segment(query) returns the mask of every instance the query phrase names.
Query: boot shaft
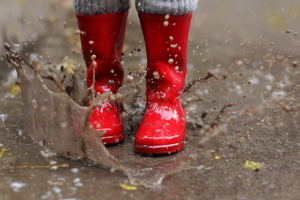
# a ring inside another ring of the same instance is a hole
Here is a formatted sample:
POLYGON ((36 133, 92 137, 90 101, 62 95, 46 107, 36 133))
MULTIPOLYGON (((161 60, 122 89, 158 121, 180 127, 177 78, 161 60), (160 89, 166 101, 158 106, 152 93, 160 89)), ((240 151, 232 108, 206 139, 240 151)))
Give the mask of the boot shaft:
MULTIPOLYGON (((182 64, 186 64, 186 54, 188 41, 188 37, 191 18, 192 14, 176 16, 162 15, 158 15, 139 13, 139 16, 144 37, 146 45, 148 64, 151 65, 161 61, 168 62, 170 58, 174 60, 176 59, 175 55, 178 54, 178 58, 177 60, 178 64, 182 64), (178 59, 182 59, 180 63, 178 59)), ((170 65, 175 67, 175 62, 170 65)))
POLYGON ((147 101, 158 100, 179 104, 181 95, 184 87, 184 83, 186 72, 186 56, 190 23, 192 14, 183 15, 179 16, 159 15, 146 14, 140 13, 139 15, 146 46, 147 56, 147 88, 146 94, 147 96, 147 101))
POLYGON ((88 67, 91 63, 91 57, 94 53, 97 59, 100 59, 104 61, 111 61, 115 59, 120 60, 122 51, 122 48, 124 43, 126 24, 128 12, 119 13, 96 15, 82 15, 77 13, 76 15, 78 22, 78 27, 81 32, 80 36, 81 40, 83 55, 88 67))
POLYGON ((122 12, 124 13, 119 13, 95 15, 86 15, 76 14, 80 31, 82 50, 85 62, 88 69, 87 76, 87 86, 90 87, 93 85, 93 69, 91 56, 94 55, 96 56, 95 62, 98 64, 95 70, 95 81, 94 88, 96 92, 103 93, 112 91, 114 94, 123 83, 123 69, 120 62, 125 35, 126 24, 128 12, 122 12))

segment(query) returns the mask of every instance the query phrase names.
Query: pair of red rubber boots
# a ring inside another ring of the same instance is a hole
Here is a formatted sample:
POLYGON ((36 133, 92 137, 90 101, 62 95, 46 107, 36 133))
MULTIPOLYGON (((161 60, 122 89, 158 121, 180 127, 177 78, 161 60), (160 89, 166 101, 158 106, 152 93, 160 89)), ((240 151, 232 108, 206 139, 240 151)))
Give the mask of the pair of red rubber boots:
MULTIPOLYGON (((183 149, 185 143, 186 127, 186 117, 185 112, 181 105, 181 97, 184 86, 186 70, 186 56, 189 28, 190 26, 191 14, 177 16, 144 14, 140 13, 139 16, 146 46, 147 56, 146 94, 147 100, 144 117, 136 135, 135 140, 134 149, 136 153, 145 154, 157 154, 174 153, 183 149)), ((124 73, 120 62, 126 27, 128 12, 120 13, 96 15, 85 15, 77 14, 78 23, 81 34, 81 41, 83 54, 88 68, 87 77, 87 87, 93 86, 93 64, 92 55, 97 56, 94 60, 97 64, 95 71, 95 79, 94 88, 96 92, 102 94, 110 91, 115 94, 120 86, 122 86, 124 73)), ((110 103, 108 101, 103 102, 101 108, 96 107, 92 112, 90 122, 96 130, 107 132, 101 137, 104 144, 118 143, 124 140, 123 129, 123 121, 120 106, 116 103, 110 103)))

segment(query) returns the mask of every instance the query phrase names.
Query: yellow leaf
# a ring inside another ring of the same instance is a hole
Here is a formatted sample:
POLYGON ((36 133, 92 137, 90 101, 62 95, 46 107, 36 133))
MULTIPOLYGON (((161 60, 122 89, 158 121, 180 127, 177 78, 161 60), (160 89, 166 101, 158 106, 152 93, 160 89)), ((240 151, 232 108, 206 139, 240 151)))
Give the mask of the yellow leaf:
POLYGON ((3 146, 1 151, 0 154, 0 158, 1 158, 4 152, 5 147, 3 146))
POLYGON ((121 188, 125 190, 137 190, 137 187, 135 186, 128 185, 120 183, 121 188))
POLYGON ((217 160, 221 158, 219 155, 215 154, 215 157, 213 157, 217 160))
POLYGON ((256 162, 252 161, 248 161, 248 160, 241 166, 245 169, 249 169, 254 171, 264 168, 264 163, 256 162))
POLYGON ((20 92, 20 87, 18 85, 14 84, 13 84, 10 89, 10 92, 15 96, 17 96, 20 92))
POLYGON ((61 65, 63 65, 66 73, 70 74, 73 73, 75 68, 76 68, 73 64, 74 60, 68 58, 68 56, 66 56, 62 61, 61 65))

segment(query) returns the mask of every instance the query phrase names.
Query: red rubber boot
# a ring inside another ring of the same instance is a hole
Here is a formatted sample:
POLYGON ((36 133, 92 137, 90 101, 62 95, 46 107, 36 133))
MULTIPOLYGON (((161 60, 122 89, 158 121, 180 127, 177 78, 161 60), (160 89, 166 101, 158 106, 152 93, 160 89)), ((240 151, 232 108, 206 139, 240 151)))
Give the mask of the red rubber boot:
MULTIPOLYGON (((123 83, 123 77, 124 73, 120 62, 125 33, 128 12, 120 13, 94 15, 86 15, 76 14, 80 31, 82 48, 84 59, 88 68, 87 77, 87 86, 91 87, 93 83, 93 69, 91 57, 92 55, 96 56, 95 62, 98 64, 95 70, 95 83, 94 88, 96 92, 102 94, 109 91, 116 93, 118 89, 123 83)), ((102 103, 101 110, 97 106, 92 112, 90 118, 90 122, 96 130, 107 132, 101 137, 104 144, 118 143, 124 140, 123 129, 123 120, 121 116, 121 111, 120 106, 116 103, 110 104, 108 98, 106 101, 102 103)))
POLYGON ((143 120, 136 135, 134 148, 136 153, 147 154, 156 154, 173 153, 184 149, 186 130, 186 117, 185 112, 181 105, 181 97, 184 86, 186 70, 186 55, 190 23, 192 14, 177 16, 145 14, 139 14, 142 28, 146 45, 148 63, 146 80, 147 88, 146 95, 147 101, 143 120))

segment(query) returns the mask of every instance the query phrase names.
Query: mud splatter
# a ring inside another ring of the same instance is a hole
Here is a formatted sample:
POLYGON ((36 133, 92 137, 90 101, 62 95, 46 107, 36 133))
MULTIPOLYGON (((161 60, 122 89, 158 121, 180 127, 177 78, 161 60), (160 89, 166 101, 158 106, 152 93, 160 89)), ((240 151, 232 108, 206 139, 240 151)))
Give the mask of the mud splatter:
POLYGON ((37 59, 31 64, 15 51, 11 49, 10 45, 6 44, 5 47, 9 52, 6 53, 9 62, 15 66, 18 74, 18 84, 21 88, 22 94, 24 114, 24 127, 25 135, 29 137, 35 142, 44 147, 54 152, 59 156, 75 160, 79 160, 85 157, 103 166, 123 170, 118 163, 117 159, 110 155, 104 146, 101 139, 102 133, 96 131, 89 126, 89 117, 92 110, 95 106, 88 107, 83 107, 79 105, 65 92, 65 88, 58 79, 55 74, 49 78, 43 79, 40 73, 37 59))

